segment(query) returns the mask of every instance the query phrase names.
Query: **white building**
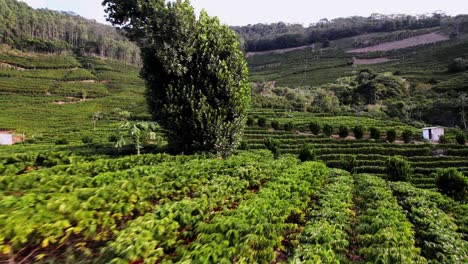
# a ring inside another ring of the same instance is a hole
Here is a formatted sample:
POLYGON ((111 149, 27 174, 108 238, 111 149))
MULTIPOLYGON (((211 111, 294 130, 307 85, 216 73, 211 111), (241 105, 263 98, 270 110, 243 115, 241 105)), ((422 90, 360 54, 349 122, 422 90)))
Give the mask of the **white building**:
POLYGON ((434 142, 438 142, 441 136, 444 136, 444 128, 442 127, 428 127, 422 129, 423 135, 423 139, 428 140, 434 142))
POLYGON ((0 145, 13 145, 14 143, 14 137, 12 133, 8 131, 0 131, 0 145))

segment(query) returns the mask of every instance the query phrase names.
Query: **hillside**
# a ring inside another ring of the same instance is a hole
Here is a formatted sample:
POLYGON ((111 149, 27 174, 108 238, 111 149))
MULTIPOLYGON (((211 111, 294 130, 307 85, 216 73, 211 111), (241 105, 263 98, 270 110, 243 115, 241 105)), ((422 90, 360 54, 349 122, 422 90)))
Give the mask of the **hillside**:
MULTIPOLYGON (((462 34, 447 34, 448 17, 378 17, 382 27, 396 30, 362 31, 362 24, 337 33, 336 39, 309 45, 262 51, 256 50, 246 56, 253 88, 252 101, 241 143, 231 156, 222 157, 207 153, 173 155, 162 130, 154 122, 150 133, 143 135, 141 127, 151 120, 144 97, 145 86, 133 57, 122 57, 112 53, 118 43, 132 45, 100 24, 95 27, 103 35, 93 35, 92 22, 77 17, 45 10, 34 11, 23 4, 7 0, 0 0, 0 15, 6 5, 40 16, 47 14, 58 19, 57 26, 69 19, 74 26, 56 38, 32 34, 35 45, 20 48, 24 35, 14 33, 15 38, 0 46, 0 134, 9 130, 26 141, 9 146, 0 145, 0 263, 225 263, 468 263, 468 144, 460 141, 467 104, 462 95, 468 91, 468 39, 462 34), (444 137, 436 143, 422 139, 421 127, 435 124, 446 124, 444 137), (67 40, 62 38, 77 28, 88 29, 91 50, 81 50, 86 39, 67 40), (65 48, 51 52, 37 49, 37 39, 55 49, 60 41, 65 48), (108 41, 103 51, 90 40, 100 36, 108 41), (405 26, 395 22, 410 21, 405 26)), ((326 23, 321 34, 350 21, 364 21, 368 28, 369 18, 353 18, 326 23)))
POLYGON ((130 42, 124 37, 114 28, 110 26, 101 24, 93 20, 86 19, 72 13, 52 11, 47 9, 34 9, 28 6, 26 3, 15 0, 0 0, 0 43, 8 44, 20 50, 36 51, 46 53, 59 53, 72 51, 76 54, 83 55, 95 55, 115 59, 129 63, 137 64, 140 63, 139 50, 136 45, 130 42))

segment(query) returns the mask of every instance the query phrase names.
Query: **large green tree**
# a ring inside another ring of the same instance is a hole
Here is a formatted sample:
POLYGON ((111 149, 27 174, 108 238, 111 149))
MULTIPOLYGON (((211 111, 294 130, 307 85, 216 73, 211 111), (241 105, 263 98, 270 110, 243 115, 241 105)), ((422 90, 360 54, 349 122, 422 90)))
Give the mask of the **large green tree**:
POLYGON ((164 0, 105 0, 103 3, 109 16, 108 21, 124 30, 129 38, 137 42, 140 47, 143 64, 141 75, 145 79, 147 88, 146 95, 150 113, 165 131, 170 145, 179 152, 190 153, 200 151, 213 152, 224 155, 228 154, 239 141, 250 102, 251 89, 248 80, 247 68, 237 35, 226 25, 221 25, 217 18, 210 17, 203 10, 198 19, 189 1, 180 0, 168 3, 164 0))

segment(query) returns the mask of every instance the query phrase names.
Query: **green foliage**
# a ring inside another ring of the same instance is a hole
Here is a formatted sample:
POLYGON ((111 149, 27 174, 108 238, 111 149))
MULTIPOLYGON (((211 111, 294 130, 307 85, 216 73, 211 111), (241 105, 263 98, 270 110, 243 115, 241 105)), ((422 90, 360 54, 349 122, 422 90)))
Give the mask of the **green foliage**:
POLYGON ((257 124, 259 127, 266 127, 267 123, 265 118, 261 117, 259 119, 258 117, 257 124))
POLYGON ((467 144, 466 143, 466 138, 464 133, 460 131, 458 133, 457 131, 455 138, 458 144, 463 145, 467 144))
POLYGON ((316 160, 316 156, 315 151, 312 145, 308 144, 304 145, 300 150, 298 158, 303 162, 316 160))
POLYGON ((438 143, 442 144, 446 144, 450 143, 450 141, 445 135, 441 135, 439 138, 439 139, 438 143))
POLYGON ((291 131, 295 129, 294 123, 292 122, 288 122, 283 125, 283 129, 286 131, 291 131))
POLYGON ((119 128, 120 135, 120 139, 116 142, 115 147, 120 148, 130 143, 135 145, 137 155, 140 155, 141 150, 145 144, 154 143, 158 146, 161 142, 161 139, 156 135, 157 128, 156 124, 151 122, 127 122, 119 128))
POLYGON ((370 130, 370 137, 375 140, 379 140, 381 136, 380 134, 380 130, 379 129, 375 127, 371 127, 370 130))
POLYGON ((387 131, 386 136, 386 140, 391 143, 393 143, 396 139, 397 134, 395 129, 391 129, 387 131))
POLYGON ((447 169, 440 169, 437 171, 436 184, 440 192, 460 201, 466 201, 468 197, 468 178, 460 172, 455 168, 449 168, 447 169))
POLYGON ((357 167, 359 166, 356 155, 341 155, 340 160, 342 170, 343 169, 354 175, 357 171, 357 167))
POLYGON ((348 129, 346 126, 341 126, 339 127, 339 131, 338 133, 340 137, 340 138, 344 138, 348 137, 349 134, 348 129))
POLYGON ((278 121, 274 120, 272 120, 270 126, 271 124, 271 128, 273 128, 275 130, 280 130, 280 125, 278 121))
POLYGON ((333 126, 329 124, 325 124, 323 128, 323 131, 326 136, 330 137, 332 134, 333 136, 334 130, 333 126))
POLYGON ((362 139, 364 134, 364 128, 361 126, 357 126, 353 128, 353 133, 356 139, 362 139))
POLYGON ((394 157, 389 157, 386 161, 386 169, 387 179, 390 181, 410 181, 413 173, 413 169, 408 161, 402 157, 398 156, 392 156, 394 157))
POLYGON ((468 247, 468 242, 464 241, 461 234, 457 232, 457 226, 452 217, 446 214, 433 199, 437 194, 433 192, 416 188, 407 183, 399 182, 389 184, 400 204, 406 212, 408 218, 415 226, 415 234, 417 246, 421 248, 421 255, 431 262, 438 263, 464 263, 468 258, 468 254, 466 250, 468 247))
POLYGON ((56 140, 55 143, 57 145, 68 145, 69 143, 68 139, 64 138, 60 138, 56 140))
POLYGON ((402 137, 405 144, 406 142, 406 144, 411 143, 413 134, 414 133, 410 130, 404 130, 402 133, 402 137))
POLYGON ((93 142, 93 138, 90 136, 83 136, 82 139, 82 143, 85 144, 89 144, 93 142))
POLYGON ((255 122, 254 118, 253 118, 249 116, 247 119, 246 124, 248 126, 253 126, 255 122))
POLYGON ((329 175, 327 184, 322 189, 318 198, 318 205, 312 208, 308 216, 309 220, 305 226, 303 231, 298 235, 299 244, 294 253, 293 263, 340 263, 346 260, 345 256, 348 250, 350 243, 347 231, 351 226, 351 220, 355 213, 351 209, 353 202, 352 203, 354 185, 352 177, 348 173, 338 170, 331 170, 329 175))
POLYGON ((172 148, 178 152, 191 153, 200 151, 216 153, 223 156, 228 155, 239 142, 250 103, 251 89, 248 79, 247 66, 236 35, 228 26, 222 25, 218 19, 211 17, 203 10, 198 18, 188 1, 166 2, 162 0, 150 2, 140 0, 131 2, 118 0, 107 0, 102 3, 107 6, 110 22, 123 28, 127 35, 140 46, 143 65, 141 74, 147 85, 146 97, 152 117, 163 129, 172 148))
POLYGON ((406 217, 405 211, 399 206, 396 199, 384 180, 375 176, 364 175, 357 176, 356 191, 360 198, 357 205, 361 212, 357 219, 357 226, 355 231, 357 232, 357 241, 359 245, 358 252, 369 263, 426 263, 426 260, 420 256, 420 250, 416 245, 416 241, 414 237, 413 225, 406 217))
POLYGON ((461 58, 455 58, 448 66, 448 72, 453 73, 454 73, 458 72, 463 71, 468 68, 468 63, 465 59, 461 58))
POLYGON ((321 126, 319 122, 312 122, 310 123, 309 124, 309 128, 312 133, 312 134, 317 135, 320 133, 321 126))
POLYGON ((265 138, 264 140, 264 144, 267 149, 270 150, 273 155, 275 159, 278 159, 280 154, 280 142, 277 140, 269 138, 265 138))

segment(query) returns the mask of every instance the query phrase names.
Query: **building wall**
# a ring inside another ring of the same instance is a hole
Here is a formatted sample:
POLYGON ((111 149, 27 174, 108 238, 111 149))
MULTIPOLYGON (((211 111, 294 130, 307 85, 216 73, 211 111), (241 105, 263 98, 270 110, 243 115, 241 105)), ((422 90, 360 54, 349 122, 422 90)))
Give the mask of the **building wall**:
POLYGON ((439 141, 440 137, 444 135, 444 129, 442 128, 435 128, 437 129, 433 129, 432 132, 433 141, 439 141))
POLYGON ((0 134, 0 145, 12 145, 13 143, 13 135, 11 134, 0 134))
POLYGON ((432 129, 431 130, 431 134, 432 138, 429 137, 429 129, 425 130, 423 130, 423 137, 425 140, 429 140, 434 141, 434 142, 439 141, 440 137, 444 135, 444 128, 434 128, 432 129))

